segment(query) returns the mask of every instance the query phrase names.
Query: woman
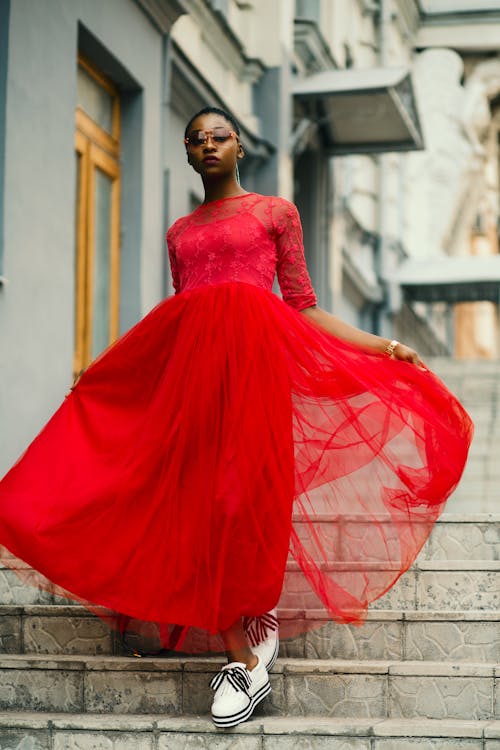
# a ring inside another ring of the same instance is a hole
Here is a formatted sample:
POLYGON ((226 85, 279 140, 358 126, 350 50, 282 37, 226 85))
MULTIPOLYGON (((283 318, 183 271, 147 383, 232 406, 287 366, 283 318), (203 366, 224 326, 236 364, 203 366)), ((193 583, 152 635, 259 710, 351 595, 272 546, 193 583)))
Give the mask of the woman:
MULTIPOLYGON (((211 713, 216 726, 229 727, 247 719, 270 690, 268 672, 277 655, 275 605, 290 611, 323 608, 339 622, 362 622, 368 604, 383 594, 413 562, 463 470, 472 433, 471 422, 459 403, 419 360, 412 348, 353 328, 318 308, 304 261, 301 226, 296 208, 290 202, 245 191, 237 180, 237 163, 244 155, 237 122, 221 109, 207 108, 193 116, 185 131, 187 161, 203 180, 205 202, 170 228, 167 237, 175 295, 159 305, 88 368, 58 411, 0 485, 0 542, 46 577, 37 581, 90 606, 98 604, 126 617, 118 617, 120 627, 139 628, 137 620, 157 623, 163 645, 190 652, 221 648, 220 633, 230 661, 212 681, 215 694, 211 713), (344 522, 348 515, 365 519, 361 537, 344 522), (270 293, 276 273, 284 300, 270 293), (338 537, 332 541, 331 526, 338 525, 338 537)), ((287 637, 305 629, 299 617, 288 617, 281 627, 287 637)))

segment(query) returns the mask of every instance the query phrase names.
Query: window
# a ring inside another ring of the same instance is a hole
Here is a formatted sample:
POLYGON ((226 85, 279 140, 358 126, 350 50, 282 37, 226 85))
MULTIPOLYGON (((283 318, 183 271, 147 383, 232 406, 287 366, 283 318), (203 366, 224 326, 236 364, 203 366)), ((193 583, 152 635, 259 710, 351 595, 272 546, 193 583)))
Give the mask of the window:
POLYGON ((296 0, 295 5, 295 17, 297 18, 314 21, 318 24, 320 23, 320 0, 296 0))
POLYGON ((227 15, 229 7, 229 0, 209 0, 209 3, 215 11, 220 11, 223 15, 227 15))
POLYGON ((78 373, 119 336, 119 281, 120 123, 119 97, 116 88, 85 60, 78 58, 75 150, 76 154, 76 186, 75 235, 76 239, 75 286, 76 291, 74 373, 78 373))

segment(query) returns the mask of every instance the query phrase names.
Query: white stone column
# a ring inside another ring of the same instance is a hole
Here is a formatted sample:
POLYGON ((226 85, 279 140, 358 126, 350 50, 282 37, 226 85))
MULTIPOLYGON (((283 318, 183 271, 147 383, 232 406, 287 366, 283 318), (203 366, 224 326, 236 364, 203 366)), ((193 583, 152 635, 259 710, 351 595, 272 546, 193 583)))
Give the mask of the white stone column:
POLYGON ((453 248, 448 246, 447 241, 454 222, 456 208, 460 201, 464 179, 469 167, 473 149, 464 131, 462 120, 464 93, 460 80, 463 70, 463 62, 458 54, 448 49, 430 49, 417 56, 414 68, 414 78, 426 147, 424 152, 409 155, 407 191, 409 199, 407 205, 406 242, 412 254, 422 257, 443 250, 453 253, 453 248))

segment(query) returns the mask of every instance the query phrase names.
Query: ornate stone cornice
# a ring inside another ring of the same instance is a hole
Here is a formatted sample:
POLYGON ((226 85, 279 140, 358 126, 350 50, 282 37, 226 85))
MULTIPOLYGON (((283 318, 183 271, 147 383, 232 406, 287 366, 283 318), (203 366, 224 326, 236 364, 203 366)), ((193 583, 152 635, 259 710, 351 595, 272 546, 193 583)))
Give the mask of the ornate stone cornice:
POLYGON ((465 23, 470 25, 490 23, 493 24, 498 24, 500 17, 500 9, 484 9, 447 12, 425 12, 419 2, 421 22, 423 26, 445 26, 462 25, 465 23))
POLYGON ((321 33, 316 22, 308 19, 296 18, 294 21, 294 51, 303 73, 308 74, 338 67, 332 55, 329 47, 321 33))
POLYGON ((247 57, 243 45, 235 34, 222 13, 214 8, 205 0, 184 0, 186 7, 198 26, 202 31, 202 37, 204 42, 214 55, 220 59, 224 65, 234 71, 239 80, 250 83, 255 83, 263 74, 266 68, 260 59, 247 57))
POLYGON ((418 31, 420 23, 420 15, 418 6, 415 0, 396 0, 396 6, 397 10, 395 16, 395 22, 400 32, 404 38, 413 41, 418 31))
POLYGON ((171 27, 180 16, 188 12, 186 5, 184 0, 134 0, 148 17, 151 22, 162 34, 166 34, 170 33, 171 27))

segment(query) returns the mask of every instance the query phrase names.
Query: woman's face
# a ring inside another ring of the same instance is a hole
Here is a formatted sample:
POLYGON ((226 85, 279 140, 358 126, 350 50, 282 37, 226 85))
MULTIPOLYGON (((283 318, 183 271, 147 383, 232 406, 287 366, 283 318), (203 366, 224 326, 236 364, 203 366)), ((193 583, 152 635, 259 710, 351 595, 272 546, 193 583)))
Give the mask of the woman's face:
MULTIPOLYGON (((243 149, 238 140, 237 135, 233 135, 222 142, 215 140, 210 134, 205 143, 201 144, 187 143, 186 148, 189 162, 195 170, 205 179, 215 179, 234 174, 237 160, 243 157, 243 149)), ((211 113, 197 117, 191 125, 188 136, 195 131, 212 131, 217 128, 222 128, 227 131, 234 131, 232 125, 222 116, 211 113)))

